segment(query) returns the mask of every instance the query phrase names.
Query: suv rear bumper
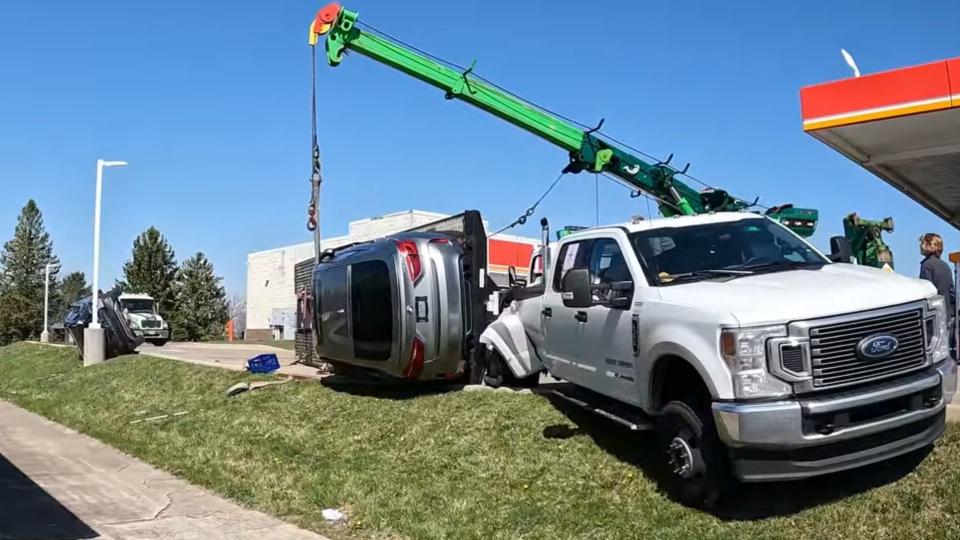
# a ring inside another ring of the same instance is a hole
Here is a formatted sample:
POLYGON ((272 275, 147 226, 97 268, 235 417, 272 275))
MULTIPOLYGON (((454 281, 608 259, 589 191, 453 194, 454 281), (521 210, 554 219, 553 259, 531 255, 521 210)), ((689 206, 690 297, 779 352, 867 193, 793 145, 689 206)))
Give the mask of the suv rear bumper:
POLYGON ((860 389, 821 396, 765 403, 744 403, 714 402, 713 407, 714 416, 720 438, 730 450, 736 476, 741 480, 754 482, 798 479, 857 467, 880 461, 924 447, 935 441, 943 433, 946 405, 956 392, 957 364, 949 359, 935 366, 915 374, 860 389))

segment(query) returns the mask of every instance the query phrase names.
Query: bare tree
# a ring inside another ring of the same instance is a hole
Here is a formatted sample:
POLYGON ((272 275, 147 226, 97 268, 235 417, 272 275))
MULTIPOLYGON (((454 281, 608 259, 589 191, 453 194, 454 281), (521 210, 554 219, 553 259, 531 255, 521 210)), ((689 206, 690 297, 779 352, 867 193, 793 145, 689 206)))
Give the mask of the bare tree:
POLYGON ((234 321, 234 327, 235 333, 239 336, 245 331, 246 321, 246 299, 244 295, 239 293, 232 293, 228 299, 228 312, 230 319, 234 321))

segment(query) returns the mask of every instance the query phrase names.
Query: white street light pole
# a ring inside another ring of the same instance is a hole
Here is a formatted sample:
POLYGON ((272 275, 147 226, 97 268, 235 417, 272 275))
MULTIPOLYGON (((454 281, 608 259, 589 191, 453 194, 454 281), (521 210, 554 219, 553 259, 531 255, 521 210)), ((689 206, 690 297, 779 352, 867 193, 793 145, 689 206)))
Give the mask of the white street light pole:
POLYGON ((49 263, 45 265, 45 285, 44 308, 44 320, 43 329, 40 336, 40 341, 44 343, 49 342, 49 325, 48 321, 49 307, 49 278, 51 270, 58 271, 60 265, 49 263))
POLYGON ((99 265, 100 243, 101 202, 103 169, 107 167, 126 166, 128 162, 122 161, 106 161, 98 158, 97 163, 95 198, 93 271, 92 284, 92 322, 84 332, 84 364, 89 365, 102 362, 104 358, 104 335, 98 320, 99 300, 99 265))

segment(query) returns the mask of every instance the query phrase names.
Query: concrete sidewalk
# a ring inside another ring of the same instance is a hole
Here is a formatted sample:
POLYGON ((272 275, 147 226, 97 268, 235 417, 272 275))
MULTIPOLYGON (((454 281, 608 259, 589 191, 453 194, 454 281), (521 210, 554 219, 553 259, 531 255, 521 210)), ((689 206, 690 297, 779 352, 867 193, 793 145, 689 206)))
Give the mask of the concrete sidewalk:
POLYGON ((95 440, 0 400, 0 538, 26 538, 182 539, 324 540, 324 538, 259 512, 246 509, 185 482, 95 440))
POLYGON ((327 375, 316 368, 296 363, 294 351, 266 345, 242 343, 206 343, 170 342, 161 348, 146 343, 137 349, 142 354, 163 358, 182 361, 205 366, 216 367, 238 371, 245 371, 247 359, 265 353, 275 353, 282 367, 275 373, 302 379, 319 379, 327 375))

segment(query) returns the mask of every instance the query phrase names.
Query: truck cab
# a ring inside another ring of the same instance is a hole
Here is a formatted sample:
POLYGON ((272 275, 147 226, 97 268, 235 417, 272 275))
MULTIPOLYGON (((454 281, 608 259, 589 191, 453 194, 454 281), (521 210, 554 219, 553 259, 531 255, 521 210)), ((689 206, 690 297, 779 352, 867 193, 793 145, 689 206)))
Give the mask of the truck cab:
POLYGON ((513 294, 510 303, 481 336, 481 343, 519 379, 541 371, 632 408, 652 421, 673 492, 694 505, 716 495, 730 473, 744 482, 798 479, 873 463, 930 445, 943 433, 945 408, 956 388, 956 363, 949 358, 946 304, 929 283, 867 267, 835 263, 780 223, 757 214, 730 212, 632 222, 573 233, 547 249, 548 260, 541 282, 513 294))
POLYGON ((170 338, 170 329, 169 325, 158 312, 155 301, 149 294, 133 293, 121 293, 118 298, 120 307, 133 333, 156 346, 164 346, 170 338))

